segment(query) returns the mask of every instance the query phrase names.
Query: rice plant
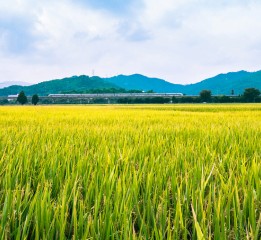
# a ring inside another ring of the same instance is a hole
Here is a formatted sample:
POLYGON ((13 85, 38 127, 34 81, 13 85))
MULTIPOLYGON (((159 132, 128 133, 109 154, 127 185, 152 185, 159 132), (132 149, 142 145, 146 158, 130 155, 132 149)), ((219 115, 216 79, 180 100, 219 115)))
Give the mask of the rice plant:
POLYGON ((0 107, 0 239, 251 239, 260 240, 261 234, 261 104, 251 105, 173 105, 55 106, 0 107))

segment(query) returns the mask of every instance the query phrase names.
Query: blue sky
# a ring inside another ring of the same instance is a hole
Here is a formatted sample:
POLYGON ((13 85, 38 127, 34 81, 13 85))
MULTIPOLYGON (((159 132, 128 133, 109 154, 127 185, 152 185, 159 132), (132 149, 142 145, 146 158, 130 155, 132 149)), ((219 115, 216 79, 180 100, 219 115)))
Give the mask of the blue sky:
POLYGON ((161 1, 153 0, 39 0, 9 0, 0 2, 0 82, 11 81, 39 82, 41 81, 83 74, 90 75, 95 74, 103 77, 124 74, 140 73, 148 76, 162 78, 170 82, 186 84, 196 82, 220 73, 242 70, 256 71, 261 69, 261 1, 257 0, 167 0, 161 1))

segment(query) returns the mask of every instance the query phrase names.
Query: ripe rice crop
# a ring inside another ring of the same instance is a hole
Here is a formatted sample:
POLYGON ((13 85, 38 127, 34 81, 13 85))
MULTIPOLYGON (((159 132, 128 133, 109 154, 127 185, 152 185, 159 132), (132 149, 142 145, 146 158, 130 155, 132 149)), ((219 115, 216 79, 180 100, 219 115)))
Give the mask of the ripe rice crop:
POLYGON ((0 239, 257 239, 261 237, 261 105, 247 105, 168 105, 62 106, 44 106, 0 107, 0 239))

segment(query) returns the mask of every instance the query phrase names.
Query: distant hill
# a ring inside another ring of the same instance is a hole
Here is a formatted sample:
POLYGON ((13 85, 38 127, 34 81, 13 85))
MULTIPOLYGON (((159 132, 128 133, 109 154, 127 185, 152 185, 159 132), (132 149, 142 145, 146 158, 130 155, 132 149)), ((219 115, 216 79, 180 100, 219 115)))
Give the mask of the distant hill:
POLYGON ((231 90, 234 90, 234 95, 242 94, 246 88, 251 88, 253 87, 258 89, 261 90, 261 71, 256 72, 252 72, 241 71, 237 72, 232 72, 225 74, 220 74, 214 77, 207 79, 195 84, 186 85, 185 88, 184 93, 189 94, 187 95, 194 94, 198 94, 202 89, 206 89, 211 90, 213 95, 218 95, 222 94, 227 95, 231 94, 231 90))
POLYGON ((211 90, 213 95, 229 95, 233 89, 235 95, 242 94, 245 88, 255 87, 261 90, 261 71, 253 72, 240 71, 238 72, 233 72, 225 74, 221 74, 194 84, 184 85, 171 83, 161 79, 155 78, 150 78, 142 75, 136 74, 128 76, 122 75, 109 78, 91 77, 83 75, 81 76, 75 76, 67 78, 48 81, 43 82, 29 86, 23 86, 15 85, 0 89, 0 96, 6 96, 12 94, 16 94, 23 90, 28 95, 32 95, 36 93, 40 95, 47 95, 52 93, 75 92, 84 92, 93 89, 118 89, 123 88, 127 90, 138 90, 147 91, 152 90, 159 93, 183 93, 187 95, 198 95, 203 89, 211 90))
POLYGON ((0 82, 0 89, 3 88, 8 87, 14 85, 27 86, 32 85, 32 84, 25 82, 16 81, 12 81, 10 82, 0 82))
POLYGON ((161 79, 155 78, 150 78, 139 74, 135 74, 129 76, 121 75, 109 78, 105 78, 105 80, 118 86, 127 90, 135 89, 140 90, 147 91, 152 90, 155 92, 163 93, 166 92, 173 92, 177 93, 178 92, 182 92, 185 90, 184 85, 176 84, 171 83, 161 79))
POLYGON ((101 78, 97 77, 90 77, 82 75, 83 76, 76 76, 67 78, 48 81, 43 82, 29 86, 18 86, 16 85, 1 89, 0 90, 0 96, 5 96, 13 94, 16 94, 23 90, 26 94, 26 95, 30 95, 37 94, 41 96, 46 95, 53 93, 57 93, 73 91, 73 90, 82 91, 90 89, 111 88, 117 88, 117 86, 111 83, 107 82, 101 78))
POLYGON ((106 78, 105 80, 126 89, 136 89, 148 91, 149 90, 153 90, 154 92, 165 93, 183 93, 187 95, 198 95, 203 89, 211 90, 213 95, 230 95, 233 89, 235 95, 242 94, 246 88, 250 88, 252 87, 257 88, 261 90, 261 71, 253 72, 240 71, 238 72, 232 72, 224 74, 220 74, 216 76, 202 81, 194 84, 184 85, 178 84, 174 84, 161 79, 155 78, 149 78, 142 75, 136 74, 129 76, 120 75, 115 77, 110 78, 106 78))

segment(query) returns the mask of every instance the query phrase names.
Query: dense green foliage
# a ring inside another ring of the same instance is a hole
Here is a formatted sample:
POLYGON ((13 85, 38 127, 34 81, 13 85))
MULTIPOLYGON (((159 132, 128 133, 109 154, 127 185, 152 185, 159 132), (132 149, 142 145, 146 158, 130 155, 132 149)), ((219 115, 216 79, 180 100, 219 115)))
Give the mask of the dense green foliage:
POLYGON ((79 107, 75 106, 41 107, 0 107, 0 233, 1 239, 183 239, 250 239, 259 240, 261 236, 261 141, 261 108, 260 104, 246 105, 202 105, 197 105, 113 106, 97 106, 79 107))
POLYGON ((39 96, 36 94, 35 93, 32 97, 32 103, 33 105, 37 105, 37 104, 39 101, 39 96))
POLYGON ((256 101, 258 98, 260 94, 260 91, 258 89, 252 88, 248 88, 246 89, 245 90, 243 96, 247 102, 256 102, 256 101))
POLYGON ((18 102, 23 105, 28 102, 27 96, 25 95, 24 91, 21 91, 18 96, 17 98, 17 102, 18 102))
POLYGON ((201 101, 204 102, 210 102, 211 100, 211 91, 209 90, 203 90, 200 92, 200 96, 199 96, 201 101))
POLYGON ((9 104, 9 101, 5 98, 1 99, 0 100, 0 105, 5 105, 9 104))

